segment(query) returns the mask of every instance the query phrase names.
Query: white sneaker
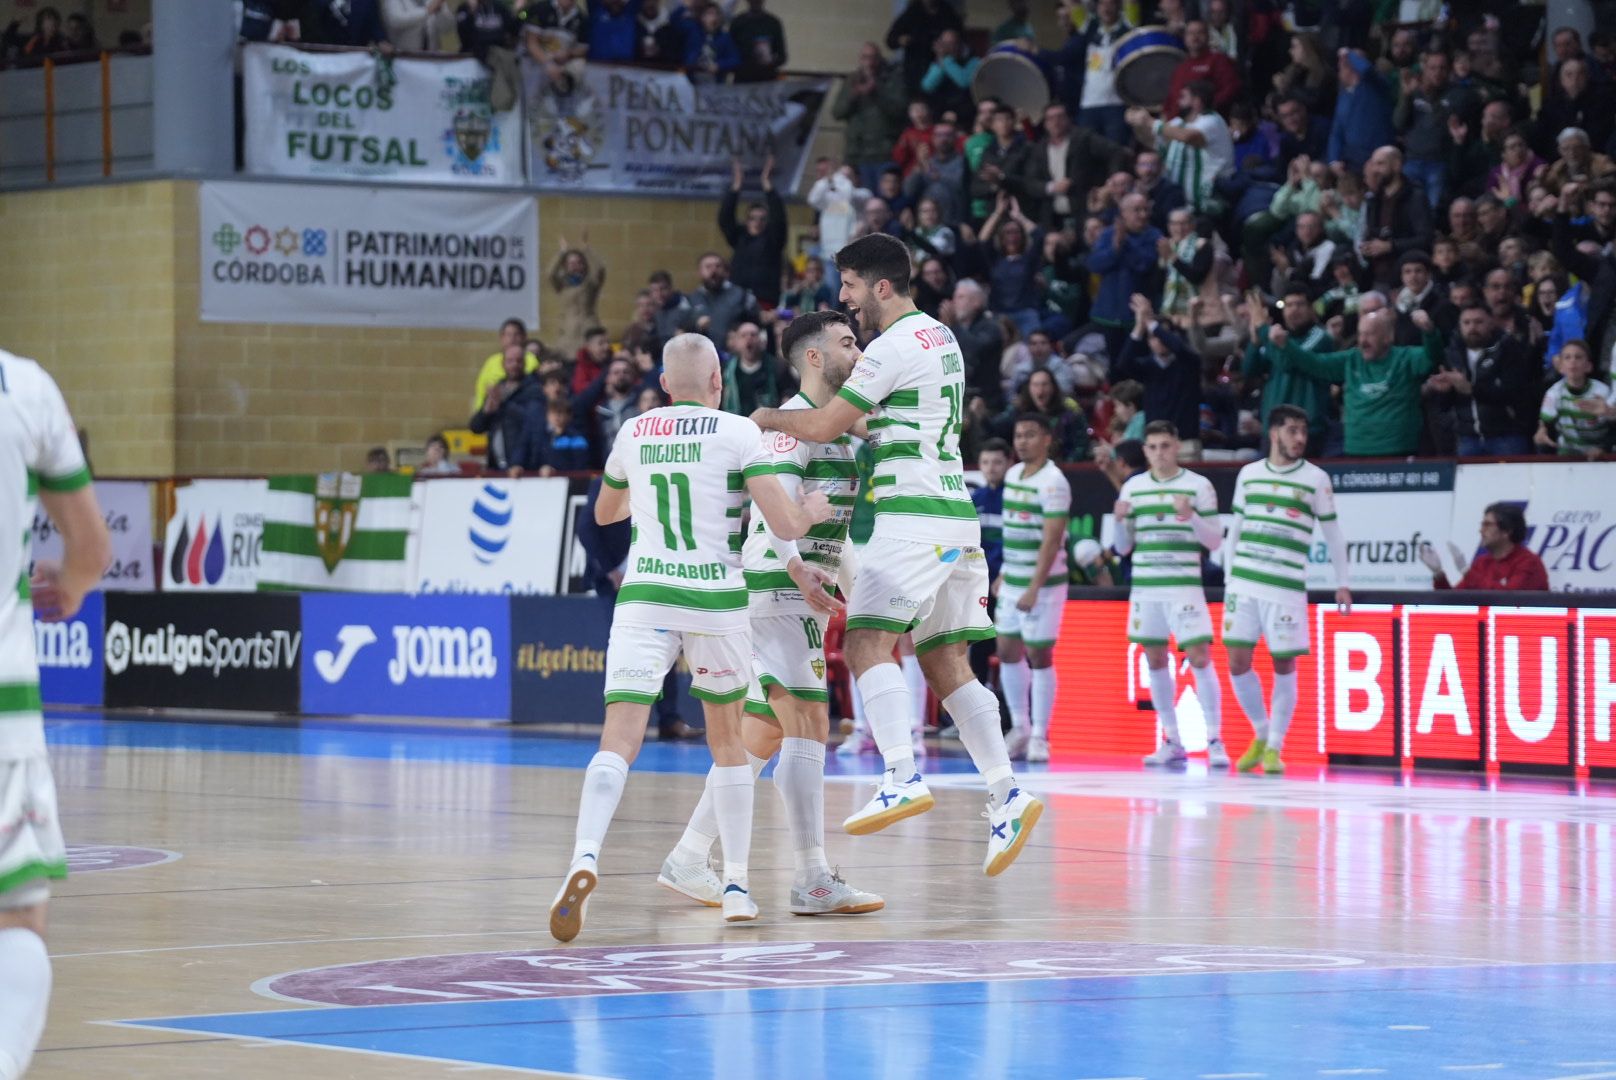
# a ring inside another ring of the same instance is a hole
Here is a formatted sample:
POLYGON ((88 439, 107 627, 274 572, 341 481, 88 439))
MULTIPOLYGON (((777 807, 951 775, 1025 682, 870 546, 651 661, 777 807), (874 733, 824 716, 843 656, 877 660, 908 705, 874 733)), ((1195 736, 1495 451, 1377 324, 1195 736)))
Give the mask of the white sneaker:
POLYGON ((1011 760, 1020 760, 1025 758, 1029 744, 1031 735, 1030 728, 1024 727, 1013 727, 1004 737, 1007 753, 1011 760))
POLYGON ((867 805, 844 821, 844 830, 853 835, 868 835, 879 831, 901 820, 930 810, 935 804, 935 800, 918 772, 906 781, 898 781, 892 771, 884 773, 876 792, 867 805))
POLYGON ((692 863, 678 862, 671 853, 664 861, 657 879, 657 883, 706 907, 720 907, 723 884, 708 862, 692 863))
POLYGON ((725 887, 722 896, 723 917, 726 922, 740 922, 756 920, 760 910, 750 896, 748 890, 744 885, 731 881, 725 887))
POLYGON ((584 855, 570 866, 566 879, 551 906, 549 925, 552 936, 558 941, 565 943, 575 939, 583 927, 584 914, 588 899, 598 883, 597 861, 595 855, 584 855))
POLYGON ((984 816, 989 820, 988 852, 984 865, 984 873, 988 876, 996 876, 1008 868, 1021 852, 1035 824, 1043 813, 1043 803, 1027 792, 1017 788, 1010 791, 1002 805, 996 805, 991 798, 984 816))
POLYGON ((866 732, 855 731, 844 738, 836 748, 836 754, 840 756, 853 757, 866 753, 876 753, 877 747, 872 737, 866 732))
POLYGON ((1141 759, 1143 764, 1150 767, 1179 767, 1187 764, 1187 754, 1181 745, 1170 740, 1164 740, 1157 750, 1141 759))
POLYGON ((1207 750, 1209 768, 1229 769, 1231 763, 1229 754, 1221 739, 1217 739, 1209 742, 1207 750))
POLYGON ((809 916, 832 914, 858 914, 876 911, 884 908, 884 899, 877 895, 856 889, 844 882, 837 870, 819 876, 804 886, 792 885, 789 908, 792 915, 809 916))
POLYGON ((1047 738, 1039 736, 1033 736, 1029 741, 1026 753, 1026 760, 1030 763, 1047 763, 1050 759, 1050 751, 1047 738))

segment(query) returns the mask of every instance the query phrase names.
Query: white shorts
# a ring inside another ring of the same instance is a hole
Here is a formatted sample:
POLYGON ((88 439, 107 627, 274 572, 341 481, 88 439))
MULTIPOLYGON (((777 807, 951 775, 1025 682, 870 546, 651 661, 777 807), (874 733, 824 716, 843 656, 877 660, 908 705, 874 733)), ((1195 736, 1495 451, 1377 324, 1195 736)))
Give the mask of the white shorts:
POLYGON ((1254 648, 1259 639, 1266 639, 1270 655, 1276 658, 1286 658, 1309 654, 1310 650, 1307 601, 1302 594, 1293 602, 1261 599, 1239 594, 1230 593, 1225 595, 1223 621, 1223 645, 1254 648))
POLYGON ((1068 592, 1067 586, 1063 583, 1041 589, 1033 603, 1031 611, 1022 611, 1016 605, 1026 590, 1022 587, 1002 584, 994 607, 997 636, 1021 639, 1024 645, 1032 647, 1048 647, 1056 643, 1068 592))
POLYGON ((863 550, 848 609, 848 630, 868 628, 899 634, 912 631, 917 655, 947 644, 992 638, 995 633, 987 613, 988 581, 986 556, 979 547, 946 547, 888 538, 873 538, 863 550))
POLYGON ((48 880, 66 877, 66 850, 58 816, 56 792, 46 756, 40 755, 0 761, 0 910, 31 906, 45 901, 49 895, 48 880))
POLYGON ((803 701, 823 703, 828 701, 825 677, 824 635, 828 622, 828 617, 809 615, 768 615, 751 618, 752 646, 752 669, 756 685, 748 697, 748 709, 770 715, 753 707, 758 702, 767 703, 769 685, 779 686, 792 696, 803 701))
POLYGON ((663 680, 682 652, 692 677, 691 696, 706 702, 724 703, 742 700, 752 676, 751 642, 749 633, 714 636, 685 631, 660 630, 614 622, 610 632, 606 660, 605 703, 624 701, 650 705, 660 698, 663 680))
POLYGON ((1209 608, 1204 598, 1171 601, 1136 597, 1130 597, 1128 640, 1137 644, 1167 646, 1171 635, 1180 650, 1213 641, 1213 627, 1209 608))

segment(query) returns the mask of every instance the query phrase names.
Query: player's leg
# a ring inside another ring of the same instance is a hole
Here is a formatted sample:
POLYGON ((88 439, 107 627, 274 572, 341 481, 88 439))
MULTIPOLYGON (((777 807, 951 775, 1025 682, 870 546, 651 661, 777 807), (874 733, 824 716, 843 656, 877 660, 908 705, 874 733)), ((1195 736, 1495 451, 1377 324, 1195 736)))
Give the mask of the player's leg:
POLYGON ((703 703, 708 745, 714 760, 708 781, 723 854, 723 891, 721 901, 726 922, 755 920, 758 910, 749 893, 748 868, 752 829, 755 774, 749 762, 742 736, 743 704, 752 671, 751 634, 711 635, 684 633, 684 653, 693 673, 691 695, 703 703))
POLYGON ((1178 723, 1176 708, 1176 676, 1175 665, 1169 646, 1164 644, 1148 644, 1142 646, 1145 656, 1152 703, 1161 731, 1161 741, 1157 749, 1143 759, 1143 765, 1159 767, 1175 767, 1183 765, 1188 761, 1178 723))
MULTIPOLYGON (((999 670, 1000 684, 1011 719, 1011 731, 1004 736, 1011 759, 1024 758, 1031 737, 1032 717, 1030 686, 1030 672, 1021 636, 1021 613, 1015 606, 1017 595, 1011 595, 1002 600, 997 608, 995 648, 1000 661, 999 670)), ((1004 593, 1012 593, 1011 587, 1004 587, 1004 593)))
POLYGON ((1203 599, 1174 603, 1172 622, 1175 641, 1189 663, 1194 680, 1196 697, 1203 715, 1207 739, 1209 767, 1226 769, 1231 764, 1222 736, 1222 692, 1216 669, 1211 660, 1211 647, 1213 631, 1209 608, 1203 599))
POLYGON ((1054 649, 1060 631, 1067 599, 1067 589, 1065 583, 1041 589, 1032 609, 1022 621, 1022 641, 1029 664, 1032 729, 1028 750, 1028 762, 1047 762, 1049 758, 1048 732, 1057 690, 1057 679, 1054 664, 1054 649))
POLYGON ((908 690, 911 707, 910 730, 911 747, 917 760, 925 756, 924 732, 928 701, 924 677, 917 659, 914 654, 914 647, 911 635, 905 634, 898 640, 898 658, 908 690))
POLYGON ((575 841, 567 875, 550 909, 550 931, 558 941, 569 942, 581 931, 587 903, 598 882, 599 853, 626 784, 627 773, 642 744, 651 709, 661 692, 662 679, 679 655, 680 634, 614 623, 609 636, 606 665, 605 719, 599 749, 585 770, 575 830, 575 841))
POLYGON ((1286 735, 1294 714, 1298 697, 1296 658, 1311 651, 1305 598, 1292 603, 1271 602, 1264 605, 1264 631, 1273 663, 1274 677, 1268 734, 1262 763, 1265 776, 1276 776, 1284 773, 1284 764, 1281 756, 1286 735))
POLYGON ((66 875, 66 851, 59 824, 54 784, 44 754, 32 757, 0 761, 0 880, 9 884, 0 894, 0 1079, 14 1080, 25 1073, 43 1032, 51 992, 52 970, 44 940, 49 881, 66 875))
POLYGON ((1250 597, 1225 594, 1223 623, 1223 643, 1229 668, 1231 685, 1238 703, 1253 729, 1253 739, 1236 763, 1236 768, 1242 772, 1251 772, 1260 764, 1262 755, 1266 748, 1269 720, 1261 679, 1252 669, 1253 652, 1262 634, 1261 602, 1250 597))

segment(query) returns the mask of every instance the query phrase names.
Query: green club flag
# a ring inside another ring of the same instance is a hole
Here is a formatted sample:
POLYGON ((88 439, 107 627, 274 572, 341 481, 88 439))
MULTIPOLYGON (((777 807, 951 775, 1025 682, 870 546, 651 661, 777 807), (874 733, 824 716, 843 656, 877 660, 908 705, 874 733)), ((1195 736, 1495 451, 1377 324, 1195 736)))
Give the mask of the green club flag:
POLYGON ((407 543, 411 522, 411 478, 394 474, 329 474, 270 477, 264 520, 259 590, 401 592, 409 589, 407 543))

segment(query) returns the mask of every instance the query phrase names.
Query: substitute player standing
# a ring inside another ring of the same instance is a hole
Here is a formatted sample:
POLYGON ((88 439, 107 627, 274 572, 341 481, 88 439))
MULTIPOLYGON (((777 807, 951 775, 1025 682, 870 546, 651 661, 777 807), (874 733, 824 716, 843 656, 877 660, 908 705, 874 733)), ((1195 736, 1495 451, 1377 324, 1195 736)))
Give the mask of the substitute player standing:
POLYGON ((1230 531, 1231 549, 1226 578, 1223 636, 1234 692, 1254 731, 1254 739, 1235 765, 1243 773, 1261 766, 1266 776, 1284 773, 1281 751, 1298 700, 1296 657, 1310 652, 1306 585, 1307 563, 1315 522, 1323 532, 1337 580, 1336 601, 1343 609, 1351 608, 1345 540, 1336 516, 1332 483, 1325 471, 1303 459, 1308 437, 1308 414, 1293 405, 1275 406, 1268 417, 1269 457, 1247 465, 1238 473, 1230 531), (1261 679, 1251 668, 1253 651, 1259 638, 1266 639, 1275 672, 1271 715, 1266 707, 1261 679))
POLYGON ((1189 661, 1206 727, 1209 766, 1226 769, 1231 762, 1221 737, 1221 687, 1210 659, 1213 625, 1202 585, 1201 550, 1217 550, 1222 540, 1215 490, 1205 476, 1180 468, 1178 432, 1172 421, 1157 420, 1145 426, 1144 452, 1150 468, 1125 480, 1114 510, 1116 552, 1133 552, 1128 641, 1144 646, 1153 704, 1162 728, 1163 743, 1143 761, 1148 766, 1182 766, 1187 760, 1176 714, 1176 670, 1169 653, 1170 635, 1189 661))
POLYGON ((990 791, 986 875, 998 875, 1016 859, 1044 807, 1017 785, 1000 730, 998 698, 973 677, 967 658, 968 642, 993 636, 986 613, 988 583, 976 512, 965 486, 959 447, 964 390, 962 353, 949 328, 917 310, 909 296, 910 260, 906 246, 891 236, 876 233, 848 243, 836 256, 843 283, 840 298, 873 341, 836 397, 815 409, 760 410, 752 416, 760 426, 812 442, 828 442, 851 429, 867 412, 875 459, 876 524, 851 595, 845 650, 862 692, 873 735, 887 768, 869 804, 843 824, 854 835, 868 834, 932 807, 935 801, 916 768, 910 737, 911 696, 892 654, 898 636, 911 630, 927 682, 956 723, 963 742, 990 791))
MULTIPOLYGON (((602 526, 632 516, 635 528, 623 583, 617 596, 606 659, 606 714, 600 747, 585 773, 570 869, 550 911, 550 931, 557 940, 570 941, 581 931, 585 904, 598 882, 598 855, 667 671, 682 652, 692 672, 691 694, 704 703, 707 739, 715 764, 709 779, 725 861, 722 906, 726 921, 746 921, 758 914, 746 887, 754 777, 741 742, 741 708, 752 671, 746 588, 741 568, 741 513, 746 493, 781 538, 799 538, 832 513, 824 494, 806 493, 800 506, 785 493, 762 446, 761 433, 750 420, 718 411, 723 385, 716 350, 705 336, 684 333, 670 340, 664 351, 663 387, 674 403, 626 421, 606 462, 595 514, 602 526)), ((819 587, 822 579, 804 569, 796 583, 803 589, 819 587)))
POLYGON ((30 600, 42 621, 62 621, 76 614, 86 594, 97 585, 111 555, 108 535, 71 417, 53 379, 34 362, 0 351, 0 432, 0 505, 6 514, 0 546, 0 575, 10 583, 0 600, 0 818, 0 1079, 13 1080, 25 1072, 44 1027, 53 976, 44 940, 49 880, 66 877, 66 855, 44 735, 30 600), (64 543, 64 559, 60 567, 40 563, 29 577, 29 545, 36 493, 64 543))
POLYGON ((1017 418, 1012 434, 1019 461, 1006 472, 1002 513, 1003 575, 996 607, 997 654, 1000 659, 1000 679, 1013 724, 1006 738, 1009 756, 1033 762, 1049 761, 1047 732, 1057 687, 1052 655, 1066 601, 1069 580, 1065 548, 1072 493, 1065 474, 1049 458, 1053 430, 1046 415, 1030 413, 1017 418))
MULTIPOLYGON (((796 915, 855 914, 877 910, 885 905, 879 896, 852 888, 831 870, 824 851, 824 785, 825 739, 829 726, 824 639, 829 620, 842 606, 830 593, 837 581, 852 581, 852 549, 847 537, 859 483, 851 438, 845 434, 825 443, 807 442, 773 431, 762 437, 775 474, 793 499, 800 490, 824 493, 835 511, 832 519, 814 527, 800 542, 773 535, 760 517, 742 550, 749 601, 754 680, 743 721, 743 739, 754 775, 779 751, 774 781, 784 803, 793 841, 795 872, 788 909, 796 915), (797 584, 805 574, 819 580, 806 591, 797 584)), ((860 355, 851 319, 839 312, 825 311, 797 316, 782 333, 780 351, 798 371, 801 390, 783 409, 808 409, 831 398, 842 386, 860 355)), ((665 861, 657 882, 708 906, 719 905, 723 887, 708 860, 718 830, 709 784, 678 845, 665 861)))

